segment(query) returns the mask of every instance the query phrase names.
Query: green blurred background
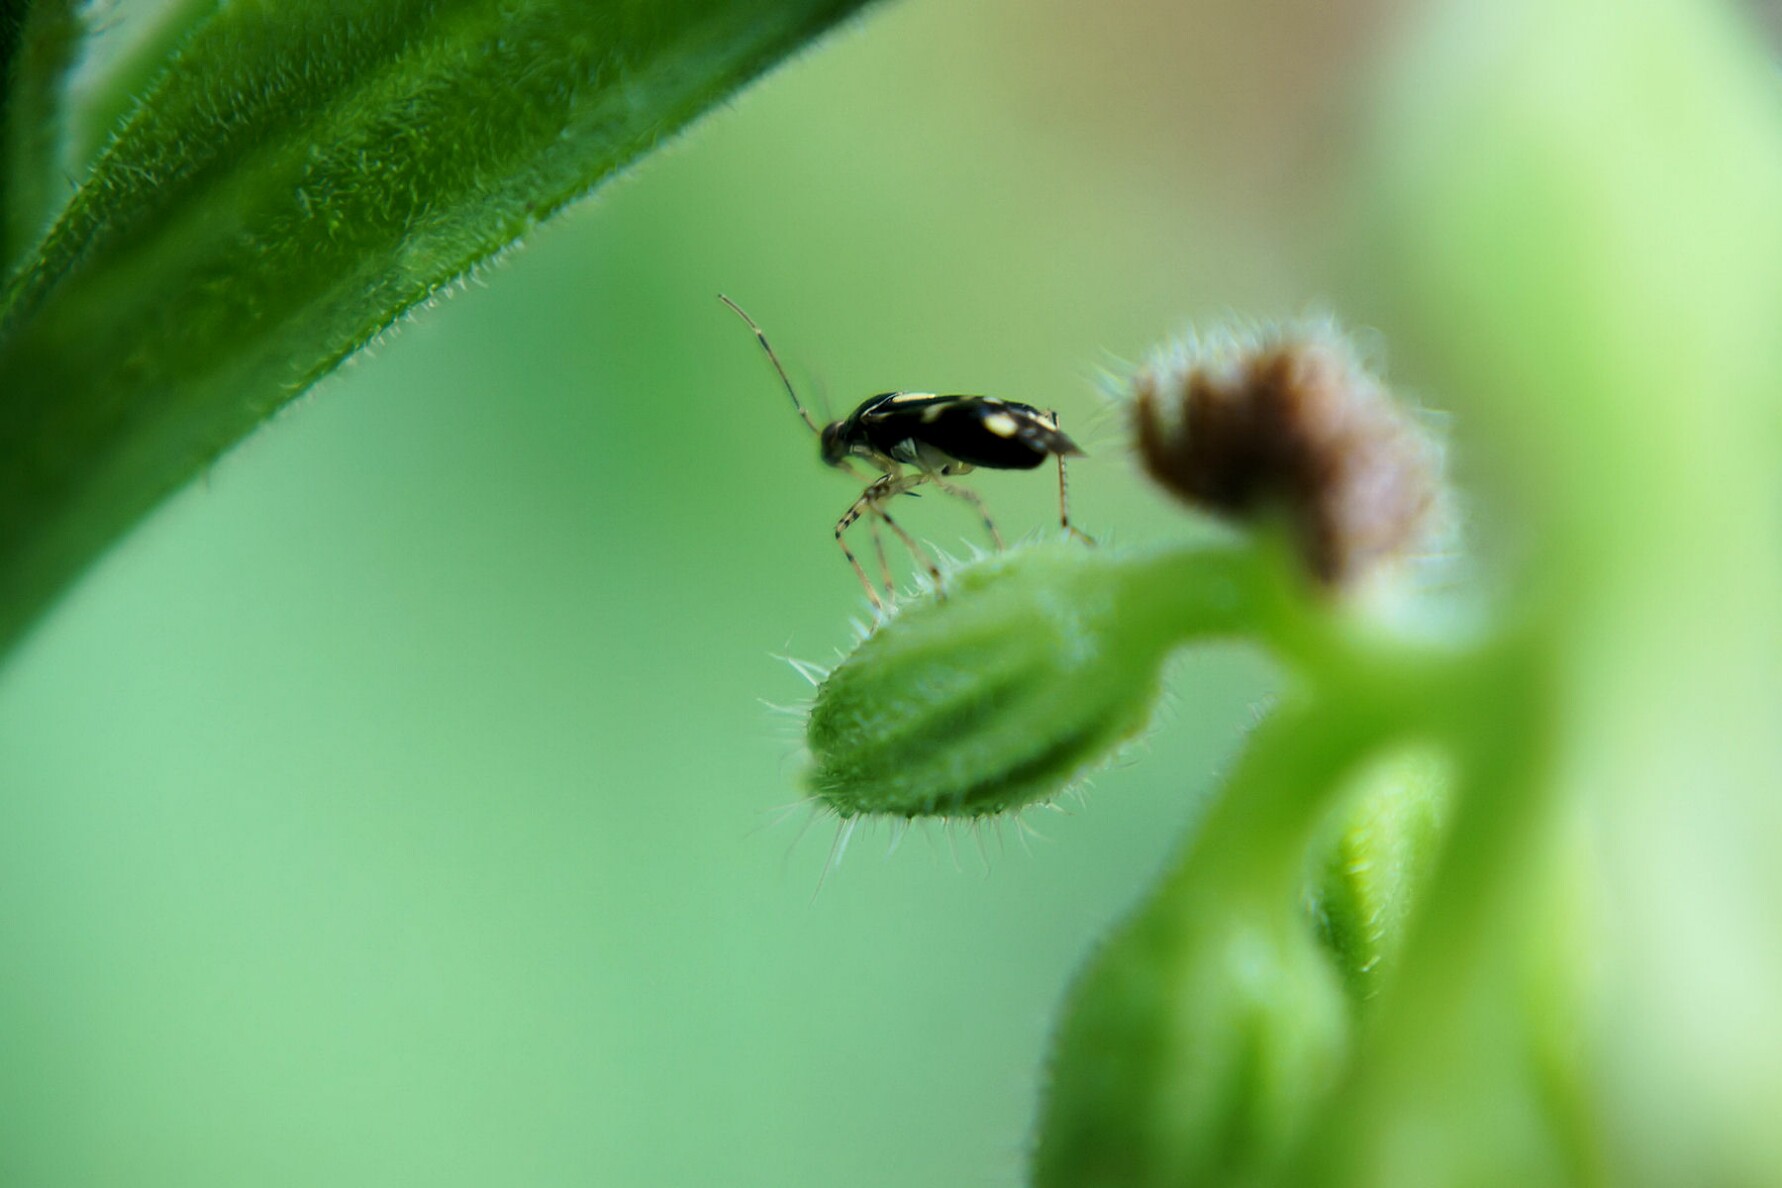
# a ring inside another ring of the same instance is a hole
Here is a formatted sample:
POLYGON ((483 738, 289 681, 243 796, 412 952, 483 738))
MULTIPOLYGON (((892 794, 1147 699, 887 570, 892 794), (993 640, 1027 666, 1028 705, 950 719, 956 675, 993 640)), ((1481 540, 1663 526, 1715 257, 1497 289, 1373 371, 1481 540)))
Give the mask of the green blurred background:
MULTIPOLYGON (((818 891, 834 827, 797 810, 797 724, 763 706, 809 692, 779 654, 831 659, 864 603, 828 531, 856 490, 824 469, 746 330, 714 298, 728 291, 761 321, 807 392, 840 411, 886 387, 979 391, 1056 408, 1091 456, 1072 472, 1078 522, 1098 537, 1137 542, 1194 530, 1137 482, 1094 377, 1191 320, 1349 307, 1330 265, 1372 58, 1391 43, 1383 6, 910 1, 884 7, 766 80, 275 418, 105 557, 0 672, 0 1183, 13 1184, 995 1185, 1017 1183, 1052 1016, 1076 964, 1151 878, 1270 688, 1266 666, 1236 651, 1183 661, 1156 737, 1023 844, 1012 828, 918 830, 887 859, 888 831, 863 831, 818 891)), ((977 484, 1011 535, 1055 528, 1050 479, 993 473, 977 484)), ((907 505, 904 521, 943 549, 977 541, 964 510, 931 498, 907 505)))

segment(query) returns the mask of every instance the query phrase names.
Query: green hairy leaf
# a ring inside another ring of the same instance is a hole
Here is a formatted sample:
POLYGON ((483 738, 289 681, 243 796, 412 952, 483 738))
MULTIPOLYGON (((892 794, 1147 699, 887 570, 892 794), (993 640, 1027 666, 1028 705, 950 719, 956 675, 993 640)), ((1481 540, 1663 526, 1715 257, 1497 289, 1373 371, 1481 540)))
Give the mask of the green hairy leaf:
POLYGON ((97 159, 45 239, 13 268, 0 308, 0 645, 12 641, 50 599, 121 530, 257 423, 421 302, 654 146, 769 65, 861 5, 862 0, 387 0, 383 3, 243 0, 216 8, 191 31, 97 159))
POLYGON ((0 259, 13 260, 43 229, 65 184, 59 176, 59 151, 63 127, 60 116, 62 87, 77 50, 84 25, 75 0, 41 0, 0 12, 0 91, 5 97, 0 113, 0 240, 0 259))

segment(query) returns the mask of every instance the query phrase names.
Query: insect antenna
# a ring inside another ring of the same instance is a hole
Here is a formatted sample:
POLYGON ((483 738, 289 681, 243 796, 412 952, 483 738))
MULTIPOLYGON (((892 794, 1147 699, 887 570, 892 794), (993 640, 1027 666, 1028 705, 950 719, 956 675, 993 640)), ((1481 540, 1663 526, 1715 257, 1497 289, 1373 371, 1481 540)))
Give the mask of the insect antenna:
POLYGON ((732 309, 753 331, 782 381, 799 415, 814 433, 821 434, 821 428, 797 397, 793 386, 786 372, 762 330, 744 310, 726 295, 719 293, 719 299, 732 309))

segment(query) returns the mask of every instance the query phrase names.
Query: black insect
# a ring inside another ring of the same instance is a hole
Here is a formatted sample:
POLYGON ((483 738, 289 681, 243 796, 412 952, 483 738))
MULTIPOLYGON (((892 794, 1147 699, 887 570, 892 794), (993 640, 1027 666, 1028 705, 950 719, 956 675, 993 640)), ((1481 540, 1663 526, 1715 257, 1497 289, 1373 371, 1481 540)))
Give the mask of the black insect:
POLYGON ((892 392, 872 396, 845 418, 821 427, 798 399, 786 372, 759 326, 732 299, 719 297, 750 326, 781 379, 800 417, 819 437, 822 461, 864 479, 849 463, 856 458, 880 471, 835 525, 835 539, 876 607, 884 604, 843 535, 861 516, 867 516, 887 594, 894 597, 894 587, 878 529, 879 521, 894 531, 939 587, 941 573, 930 557, 885 509, 889 500, 927 484, 972 504, 999 550, 1004 543, 977 492, 948 480, 979 468, 1034 470, 1051 457, 1058 459, 1060 526, 1081 538, 1069 521, 1064 457, 1084 453, 1059 427, 1056 414, 1029 405, 982 396, 892 392))

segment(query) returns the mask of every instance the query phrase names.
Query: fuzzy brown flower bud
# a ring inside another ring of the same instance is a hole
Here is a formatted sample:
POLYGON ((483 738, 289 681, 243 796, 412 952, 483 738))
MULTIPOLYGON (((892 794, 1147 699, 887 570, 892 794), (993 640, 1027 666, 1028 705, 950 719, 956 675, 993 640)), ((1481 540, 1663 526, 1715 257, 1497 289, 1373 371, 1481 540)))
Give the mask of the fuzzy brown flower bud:
POLYGON ((1415 545, 1428 525, 1437 497, 1436 450, 1332 327, 1314 324, 1256 337, 1232 336, 1168 347, 1133 377, 1135 434, 1142 464, 1156 481, 1188 504, 1227 518, 1249 521, 1270 513, 1286 515, 1305 566, 1325 586, 1345 586, 1415 545))

